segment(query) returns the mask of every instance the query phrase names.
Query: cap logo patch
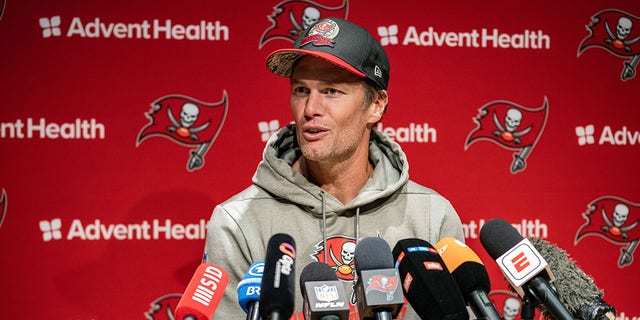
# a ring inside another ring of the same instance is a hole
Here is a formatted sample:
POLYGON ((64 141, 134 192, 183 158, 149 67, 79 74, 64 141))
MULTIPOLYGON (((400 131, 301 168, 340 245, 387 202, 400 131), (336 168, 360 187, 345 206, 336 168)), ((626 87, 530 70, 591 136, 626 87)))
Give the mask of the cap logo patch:
POLYGON ((377 64, 374 69, 374 75, 381 78, 383 77, 382 72, 379 66, 377 64))
POLYGON ((329 46, 333 47, 334 42, 333 39, 338 35, 339 31, 339 27, 335 21, 328 19, 322 21, 311 27, 307 35, 308 36, 301 40, 300 47, 302 47, 310 43, 315 46, 329 46))

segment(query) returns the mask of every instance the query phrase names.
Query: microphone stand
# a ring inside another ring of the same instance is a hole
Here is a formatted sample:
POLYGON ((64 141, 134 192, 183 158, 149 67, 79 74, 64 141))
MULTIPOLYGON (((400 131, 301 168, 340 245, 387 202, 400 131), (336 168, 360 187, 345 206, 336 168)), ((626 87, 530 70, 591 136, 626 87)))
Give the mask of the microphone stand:
POLYGON ((392 320, 392 316, 390 312, 384 311, 382 312, 376 312, 376 320, 392 320))
POLYGON ((522 320, 533 320, 535 316, 535 305, 531 300, 529 296, 530 295, 525 295, 525 296, 522 300, 521 313, 520 315, 522 320))
POLYGON ((246 320, 255 320, 260 319, 259 310, 259 301, 255 301, 251 307, 250 308, 248 313, 247 314, 246 320))

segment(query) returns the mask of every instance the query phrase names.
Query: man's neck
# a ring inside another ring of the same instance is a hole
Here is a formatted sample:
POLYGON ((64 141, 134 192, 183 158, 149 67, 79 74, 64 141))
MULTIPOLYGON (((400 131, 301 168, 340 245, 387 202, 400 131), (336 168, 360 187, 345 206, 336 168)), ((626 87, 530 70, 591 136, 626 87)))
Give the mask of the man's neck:
POLYGON ((373 166, 367 159, 358 161, 353 159, 347 161, 334 164, 329 164, 310 161, 302 156, 294 164, 293 168, 304 176, 311 182, 315 184, 344 204, 355 198, 370 177, 373 171, 373 166))

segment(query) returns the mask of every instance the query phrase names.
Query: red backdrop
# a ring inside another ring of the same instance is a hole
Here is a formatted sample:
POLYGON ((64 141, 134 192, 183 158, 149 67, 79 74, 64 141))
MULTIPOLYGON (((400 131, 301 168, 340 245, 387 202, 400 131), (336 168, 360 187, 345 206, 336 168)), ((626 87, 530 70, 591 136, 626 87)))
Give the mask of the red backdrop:
POLYGON ((265 56, 274 49, 291 46, 291 33, 302 26, 303 9, 314 6, 323 16, 339 15, 366 27, 382 42, 392 62, 389 110, 380 128, 395 137, 409 156, 411 179, 433 188, 451 200, 462 218, 467 242, 481 256, 492 277, 493 296, 500 309, 508 285, 477 239, 480 226, 490 218, 501 217, 521 228, 523 235, 543 237, 565 249, 605 292, 605 300, 617 307, 619 320, 637 319, 640 308, 630 289, 639 284, 635 247, 639 241, 640 198, 638 161, 640 157, 640 76, 634 76, 640 56, 640 6, 637 1, 584 1, 577 4, 559 1, 426 2, 422 1, 237 1, 61 1, 0 0, 1 88, 0 129, 0 256, 2 260, 0 275, 3 314, 54 319, 163 319, 161 313, 174 306, 199 262, 204 246, 204 226, 215 206, 248 185, 269 134, 290 121, 287 80, 273 75, 265 67, 265 56), (180 126, 180 107, 190 102, 201 111, 192 127, 199 127, 195 140, 180 126), (513 135, 504 131, 508 109, 518 110, 523 119, 513 135))

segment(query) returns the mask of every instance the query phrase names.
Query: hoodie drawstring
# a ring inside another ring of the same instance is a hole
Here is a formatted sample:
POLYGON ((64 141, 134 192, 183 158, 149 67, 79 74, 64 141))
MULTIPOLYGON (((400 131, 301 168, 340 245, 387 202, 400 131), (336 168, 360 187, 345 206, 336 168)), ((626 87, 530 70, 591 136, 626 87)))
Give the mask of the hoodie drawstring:
POLYGON ((356 210, 355 228, 355 239, 356 245, 358 242, 360 237, 359 236, 359 221, 360 211, 360 207, 357 207, 356 210))
POLYGON ((322 202, 322 217, 323 221, 322 230, 323 245, 324 251, 324 262, 327 263, 328 261, 327 245, 326 224, 326 197, 324 192, 321 192, 322 202))

